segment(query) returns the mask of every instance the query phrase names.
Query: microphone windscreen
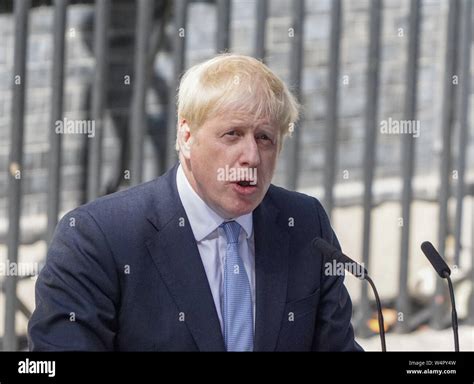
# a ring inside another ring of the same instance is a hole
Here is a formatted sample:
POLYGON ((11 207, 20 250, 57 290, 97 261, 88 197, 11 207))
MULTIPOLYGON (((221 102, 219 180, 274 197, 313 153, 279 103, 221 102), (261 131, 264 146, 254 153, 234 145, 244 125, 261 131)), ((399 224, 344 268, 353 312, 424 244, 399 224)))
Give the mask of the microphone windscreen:
POLYGON ((343 265, 346 270, 355 276, 360 279, 364 279, 368 274, 366 269, 360 264, 356 262, 346 255, 340 250, 321 238, 317 238, 313 240, 313 248, 320 250, 324 257, 334 260, 343 265))
POLYGON ((430 242, 427 241, 422 243, 421 248, 423 252, 430 262, 440 277, 445 278, 451 274, 450 269, 446 263, 430 242))
POLYGON ((313 242, 313 247, 320 250, 326 258, 327 257, 331 257, 335 254, 334 253, 338 252, 337 248, 333 246, 321 238, 316 238, 313 242))

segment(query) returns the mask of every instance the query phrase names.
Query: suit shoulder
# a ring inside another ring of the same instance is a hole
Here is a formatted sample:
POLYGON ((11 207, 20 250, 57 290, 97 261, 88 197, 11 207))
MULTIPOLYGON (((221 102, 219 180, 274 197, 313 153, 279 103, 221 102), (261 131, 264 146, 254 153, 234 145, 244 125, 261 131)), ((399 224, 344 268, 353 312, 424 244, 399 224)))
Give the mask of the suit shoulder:
POLYGON ((317 225, 325 235, 331 228, 330 221, 320 201, 316 198, 303 193, 288 190, 278 186, 271 185, 268 192, 269 197, 275 206, 287 217, 298 217, 298 219, 310 226, 313 225, 317 225))
POLYGON ((91 217, 100 224, 109 223, 133 223, 134 219, 142 218, 145 213, 150 211, 159 192, 160 178, 120 191, 104 196, 100 197, 95 200, 80 206, 67 213, 65 217, 76 215, 86 215, 91 217))
POLYGON ((312 210, 316 209, 320 213, 321 211, 324 212, 322 205, 316 198, 300 192, 292 191, 288 190, 284 188, 273 185, 271 185, 268 192, 269 196, 278 208, 283 209, 295 209, 312 210))
POLYGON ((112 206, 116 209, 122 207, 141 205, 145 205, 152 196, 157 192, 159 182, 159 178, 148 182, 120 191, 104 196, 84 205, 83 208, 89 211, 94 211, 112 206))

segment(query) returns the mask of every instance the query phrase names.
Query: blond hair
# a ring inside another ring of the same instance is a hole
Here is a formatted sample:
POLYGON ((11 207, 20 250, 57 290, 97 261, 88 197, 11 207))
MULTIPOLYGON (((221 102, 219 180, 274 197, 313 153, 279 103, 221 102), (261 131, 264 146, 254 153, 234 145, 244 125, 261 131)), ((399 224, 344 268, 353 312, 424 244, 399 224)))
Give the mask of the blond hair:
MULTIPOLYGON (((181 120, 186 120, 191 130, 201 127, 206 120, 222 113, 231 111, 268 119, 279 128, 280 137, 284 137, 289 131, 291 126, 297 121, 299 113, 299 105, 295 97, 289 90, 282 80, 260 61, 252 57, 234 54, 221 54, 209 60, 194 66, 187 70, 181 80, 178 92, 178 127, 181 120)), ((179 150, 177 143, 175 148, 179 150)))

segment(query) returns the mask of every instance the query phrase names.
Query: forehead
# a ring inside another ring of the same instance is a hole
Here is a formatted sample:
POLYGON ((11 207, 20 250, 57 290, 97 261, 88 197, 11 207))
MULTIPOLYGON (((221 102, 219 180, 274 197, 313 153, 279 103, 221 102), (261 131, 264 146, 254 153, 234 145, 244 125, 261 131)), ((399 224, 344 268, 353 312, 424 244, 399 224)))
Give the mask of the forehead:
POLYGON ((261 117, 229 111, 229 112, 220 114, 214 117, 207 120, 205 125, 218 126, 229 126, 245 128, 259 128, 257 127, 276 128, 276 127, 269 118, 261 117))

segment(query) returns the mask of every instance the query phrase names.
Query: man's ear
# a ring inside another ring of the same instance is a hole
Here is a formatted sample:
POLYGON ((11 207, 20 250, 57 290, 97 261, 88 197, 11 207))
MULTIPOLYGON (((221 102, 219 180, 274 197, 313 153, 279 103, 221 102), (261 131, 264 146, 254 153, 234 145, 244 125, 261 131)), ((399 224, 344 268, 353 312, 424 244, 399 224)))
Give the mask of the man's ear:
POLYGON ((179 123, 178 134, 178 143, 180 152, 183 154, 186 159, 190 159, 190 152, 192 141, 191 133, 190 128, 186 120, 182 119, 179 123))

